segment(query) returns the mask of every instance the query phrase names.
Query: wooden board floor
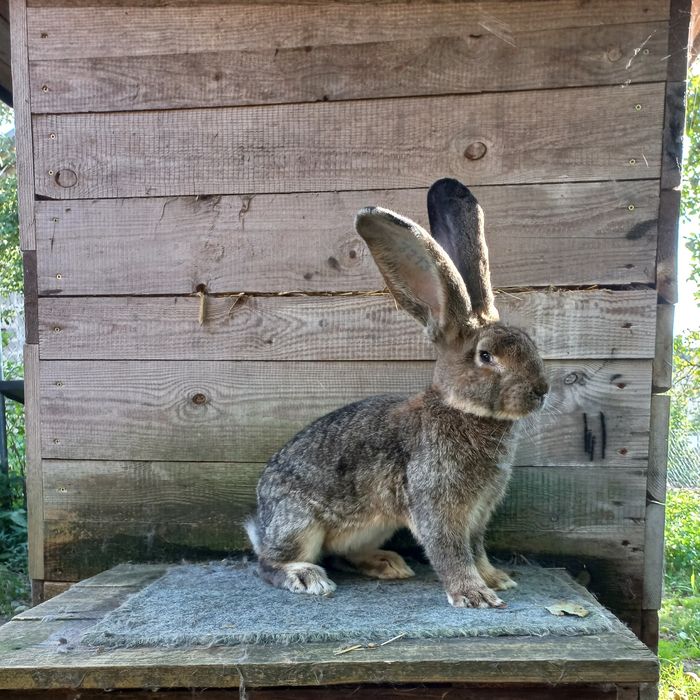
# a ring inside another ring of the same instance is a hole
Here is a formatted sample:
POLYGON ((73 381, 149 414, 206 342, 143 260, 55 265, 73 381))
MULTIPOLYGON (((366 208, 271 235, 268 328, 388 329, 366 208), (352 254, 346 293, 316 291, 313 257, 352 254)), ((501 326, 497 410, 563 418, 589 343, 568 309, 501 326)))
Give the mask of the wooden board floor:
MULTIPOLYGON (((361 689, 368 684, 415 687, 410 696, 479 698, 478 685, 496 684, 488 696, 497 698, 562 697, 573 698, 622 697, 619 688, 657 682, 658 675, 657 658, 625 627, 614 619, 614 632, 573 638, 533 638, 513 637, 436 640, 399 640, 386 646, 336 655, 342 643, 314 643, 283 646, 259 645, 185 649, 87 649, 78 641, 83 631, 164 572, 167 565, 121 565, 72 587, 66 592, 19 615, 0 629, 0 697, 20 698, 17 691, 62 690, 56 697, 74 697, 68 692, 80 690, 81 698, 101 697, 89 691, 127 689, 244 688, 255 697, 330 697, 326 694, 308 695, 309 687, 337 687, 337 697, 348 696, 348 687, 355 687, 353 697, 371 697, 361 689), (448 684, 449 695, 432 694, 429 684, 448 684), (503 684, 519 684, 517 693, 503 684), (253 690, 268 687, 277 691, 253 690)), ((385 697, 400 697, 395 689, 381 692, 385 697)), ((174 691, 174 697, 186 695, 174 691)))

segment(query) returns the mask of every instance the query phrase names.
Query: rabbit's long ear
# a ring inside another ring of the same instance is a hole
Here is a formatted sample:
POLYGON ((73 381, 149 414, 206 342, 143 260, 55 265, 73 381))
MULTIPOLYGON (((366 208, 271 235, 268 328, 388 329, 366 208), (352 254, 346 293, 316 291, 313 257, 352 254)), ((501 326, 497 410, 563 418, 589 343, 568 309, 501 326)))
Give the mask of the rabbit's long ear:
POLYGON ((468 325, 471 317, 471 307, 463 280, 449 257, 424 229, 412 221, 386 209, 372 207, 361 210, 356 217, 355 226, 357 231, 367 244, 381 273, 399 305, 425 326, 430 337, 435 340, 442 336, 449 336, 468 325))
POLYGON ((462 277, 471 301, 473 313, 481 323, 497 322, 499 316, 495 306, 489 271, 488 251, 484 234, 483 212, 476 199, 467 187, 456 180, 447 178, 436 181, 431 187, 428 193, 428 211, 432 236, 449 255, 462 277))

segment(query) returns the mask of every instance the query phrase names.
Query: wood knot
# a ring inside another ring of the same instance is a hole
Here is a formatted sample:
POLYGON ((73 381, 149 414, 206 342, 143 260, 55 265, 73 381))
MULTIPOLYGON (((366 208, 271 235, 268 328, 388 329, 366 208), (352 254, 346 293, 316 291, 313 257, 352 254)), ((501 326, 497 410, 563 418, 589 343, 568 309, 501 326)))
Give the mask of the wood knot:
POLYGON ((578 381, 579 377, 577 373, 575 372, 571 372, 565 376, 564 381, 565 385, 570 385, 574 384, 578 381))
POLYGON ((606 53, 607 59, 611 62, 615 62, 619 61, 622 57, 622 52, 621 48, 617 46, 613 46, 608 49, 606 53))
POLYGON ((192 402, 197 405, 201 405, 205 404, 207 400, 206 396, 202 393, 197 393, 192 396, 192 402))
POLYGON ((55 172, 54 179, 57 185, 64 188, 69 188, 75 186, 78 180, 77 175, 72 169, 62 169, 55 172))
POLYGON ((464 152, 464 156, 468 159, 474 161, 478 160, 484 157, 487 151, 487 147, 486 144, 480 141, 475 141, 467 146, 464 152))

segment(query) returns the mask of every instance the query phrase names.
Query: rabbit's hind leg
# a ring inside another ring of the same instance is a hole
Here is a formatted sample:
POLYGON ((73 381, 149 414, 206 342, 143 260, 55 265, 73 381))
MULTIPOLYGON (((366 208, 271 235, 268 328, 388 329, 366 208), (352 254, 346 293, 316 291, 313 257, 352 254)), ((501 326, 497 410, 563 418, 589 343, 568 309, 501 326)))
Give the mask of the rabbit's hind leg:
POLYGON ((258 566, 261 578, 276 587, 285 589, 298 593, 305 593, 315 595, 324 595, 332 593, 336 588, 336 584, 331 581, 323 568, 314 563, 319 558, 325 534, 322 528, 316 524, 311 524, 307 527, 288 534, 284 541, 275 543, 274 547, 266 546, 259 556, 258 566))
POLYGON ((385 579, 402 579, 412 577, 415 573, 398 553, 388 550, 374 549, 376 550, 347 554, 345 555, 346 559, 361 573, 372 578, 385 579))
POLYGON ((387 541, 396 529, 396 525, 377 524, 377 525, 354 530, 347 530, 326 541, 326 546, 329 550, 341 555, 345 559, 360 573, 373 578, 384 579, 399 579, 408 578, 415 575, 413 571, 401 556, 395 552, 379 549, 380 545, 387 541))

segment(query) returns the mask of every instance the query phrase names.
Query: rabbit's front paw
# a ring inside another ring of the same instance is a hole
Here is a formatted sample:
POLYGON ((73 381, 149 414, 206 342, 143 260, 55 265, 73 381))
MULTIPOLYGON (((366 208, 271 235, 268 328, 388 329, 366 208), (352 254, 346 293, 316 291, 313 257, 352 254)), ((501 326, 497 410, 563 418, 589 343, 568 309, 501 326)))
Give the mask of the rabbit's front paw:
POLYGON ((455 607, 483 608, 492 607, 501 608, 506 607, 505 602, 500 599, 491 589, 483 585, 475 584, 472 586, 465 586, 456 592, 447 592, 447 597, 450 604, 455 607))
POLYGON ((334 592, 336 588, 336 584, 329 579, 325 571, 322 567, 311 563, 300 562, 298 563, 288 563, 283 566, 283 570, 285 574, 285 578, 282 585, 290 591, 300 593, 305 593, 313 595, 328 595, 334 592))

